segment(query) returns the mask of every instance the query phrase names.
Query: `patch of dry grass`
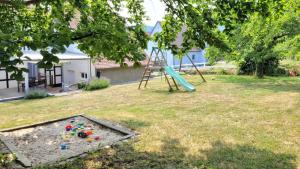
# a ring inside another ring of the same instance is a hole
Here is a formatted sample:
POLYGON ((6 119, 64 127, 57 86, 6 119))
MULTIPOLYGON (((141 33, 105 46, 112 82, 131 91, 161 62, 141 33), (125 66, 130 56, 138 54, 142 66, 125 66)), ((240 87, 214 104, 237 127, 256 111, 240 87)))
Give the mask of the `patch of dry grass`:
MULTIPOLYGON (((136 130, 141 134, 136 142, 109 159, 103 166, 134 168, 142 168, 150 163, 155 164, 154 168, 171 168, 177 164, 186 168, 192 167, 233 168, 296 168, 300 166, 300 78, 278 77, 268 77, 262 80, 244 76, 206 76, 208 83, 202 83, 199 76, 185 76, 189 81, 196 85, 197 91, 192 93, 178 91, 171 93, 167 92, 167 84, 159 79, 151 80, 147 89, 137 90, 137 84, 113 86, 104 90, 92 92, 84 92, 79 94, 63 97, 56 97, 31 101, 18 101, 0 104, 0 128, 12 127, 83 113, 99 118, 115 121, 136 130), (126 158, 141 158, 134 162, 127 162, 126 158), (122 151, 127 152, 133 156, 123 157, 122 151), (119 158, 125 158, 122 165, 122 161, 113 161, 119 158), (162 165, 169 162, 171 165, 162 165)), ((101 159, 110 155, 103 153, 92 156, 80 162, 87 164, 94 160, 94 165, 102 165, 101 159)))

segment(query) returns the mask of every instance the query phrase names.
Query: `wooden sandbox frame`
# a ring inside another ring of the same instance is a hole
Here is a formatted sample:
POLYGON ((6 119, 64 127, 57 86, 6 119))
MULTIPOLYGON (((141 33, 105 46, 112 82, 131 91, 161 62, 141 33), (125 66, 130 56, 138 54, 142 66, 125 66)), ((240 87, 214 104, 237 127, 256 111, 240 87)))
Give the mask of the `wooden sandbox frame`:
MULTIPOLYGON (((81 117, 84 118, 101 126, 119 133, 124 134, 122 137, 108 144, 104 145, 105 146, 110 146, 115 144, 121 141, 134 137, 137 133, 113 123, 106 121, 97 119, 81 114, 80 115, 76 115, 58 119, 42 122, 31 125, 19 126, 20 127, 11 128, 0 130, 0 135, 0 139, 4 144, 11 152, 15 154, 16 158, 16 160, 20 162, 22 166, 26 168, 31 167, 33 167, 30 160, 21 153, 14 145, 9 142, 5 141, 6 139, 2 138, 4 137, 1 133, 10 132, 12 132, 18 130, 25 129, 42 126, 45 125, 61 121, 63 121, 77 117, 81 117)), ((65 159, 60 160, 60 161, 64 161, 70 159, 76 158, 86 154, 90 152, 96 151, 104 147, 99 147, 95 148, 82 152, 84 153, 74 155, 69 157, 65 159)), ((48 163, 53 163, 58 161, 52 161, 48 163)))

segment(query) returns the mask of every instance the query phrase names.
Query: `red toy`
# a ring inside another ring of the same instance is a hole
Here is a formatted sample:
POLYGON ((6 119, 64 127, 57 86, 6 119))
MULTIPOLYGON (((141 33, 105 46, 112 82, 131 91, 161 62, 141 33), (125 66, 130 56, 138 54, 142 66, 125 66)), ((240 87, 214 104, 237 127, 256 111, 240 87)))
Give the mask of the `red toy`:
POLYGON ((92 135, 94 133, 90 130, 86 130, 88 131, 84 131, 87 136, 92 135))
POLYGON ((78 134, 78 137, 83 138, 87 138, 88 136, 93 134, 94 133, 90 130, 86 130, 86 132, 84 129, 82 132, 81 130, 78 134))
POLYGON ((101 140, 102 139, 98 136, 97 135, 94 139, 97 141, 101 140))
POLYGON ((65 127, 66 131, 68 131, 72 130, 72 125, 68 125, 65 127))

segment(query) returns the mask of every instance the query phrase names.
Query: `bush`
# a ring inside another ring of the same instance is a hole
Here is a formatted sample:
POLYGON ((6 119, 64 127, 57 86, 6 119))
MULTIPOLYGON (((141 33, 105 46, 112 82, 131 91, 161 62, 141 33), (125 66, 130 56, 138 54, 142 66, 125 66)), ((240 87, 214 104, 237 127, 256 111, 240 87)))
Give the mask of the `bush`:
POLYGON ((228 73, 227 70, 223 69, 217 69, 216 72, 216 74, 221 75, 229 75, 229 71, 228 73))
POLYGON ((0 168, 2 167, 6 167, 10 165, 16 158, 15 154, 4 154, 0 153, 0 168))
POLYGON ((90 91, 97 90, 105 88, 107 88, 110 84, 108 80, 100 79, 95 79, 97 80, 93 80, 88 84, 86 85, 85 90, 90 91))
POLYGON ((285 60, 281 62, 281 67, 285 69, 287 71, 287 75, 288 74, 291 76, 299 75, 300 73, 300 63, 299 61, 291 60, 285 60))
MULTIPOLYGON (((251 75, 255 74, 256 69, 256 65, 254 59, 254 57, 247 57, 249 58, 245 58, 245 60, 239 63, 239 70, 238 74, 244 74, 251 75)), ((275 57, 273 57, 266 59, 262 64, 263 70, 263 74, 266 75, 273 75, 275 74, 277 69, 278 69, 279 63, 279 58, 275 57)))
POLYGON ((25 99, 38 99, 45 98, 49 96, 47 92, 43 90, 33 89, 35 90, 31 90, 25 94, 25 99))
POLYGON ((77 84, 78 89, 83 89, 88 85, 84 82, 80 82, 79 84, 78 82, 78 86, 77 84))
POLYGON ((211 75, 216 75, 214 74, 221 75, 235 75, 236 73, 236 68, 205 68, 200 70, 202 74, 211 75))
POLYGON ((277 70, 276 68, 273 74, 273 75, 278 76, 283 76, 281 75, 285 76, 289 74, 287 73, 290 72, 286 69, 282 67, 278 67, 277 70))

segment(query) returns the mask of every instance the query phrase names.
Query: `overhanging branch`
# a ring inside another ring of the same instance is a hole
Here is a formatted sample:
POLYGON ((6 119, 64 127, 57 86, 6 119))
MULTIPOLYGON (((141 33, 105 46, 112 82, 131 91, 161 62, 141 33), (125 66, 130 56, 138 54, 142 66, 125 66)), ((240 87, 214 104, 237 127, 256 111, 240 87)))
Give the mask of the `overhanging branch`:
POLYGON ((87 33, 83 35, 79 36, 78 36, 71 38, 73 41, 81 40, 82 39, 96 35, 98 33, 92 32, 88 33, 87 33))
MULTIPOLYGON (((41 2, 43 0, 28 0, 23 2, 25 3, 23 4, 28 5, 37 4, 41 2)), ((0 4, 11 4, 11 6, 14 2, 11 0, 0 0, 0 4)))

